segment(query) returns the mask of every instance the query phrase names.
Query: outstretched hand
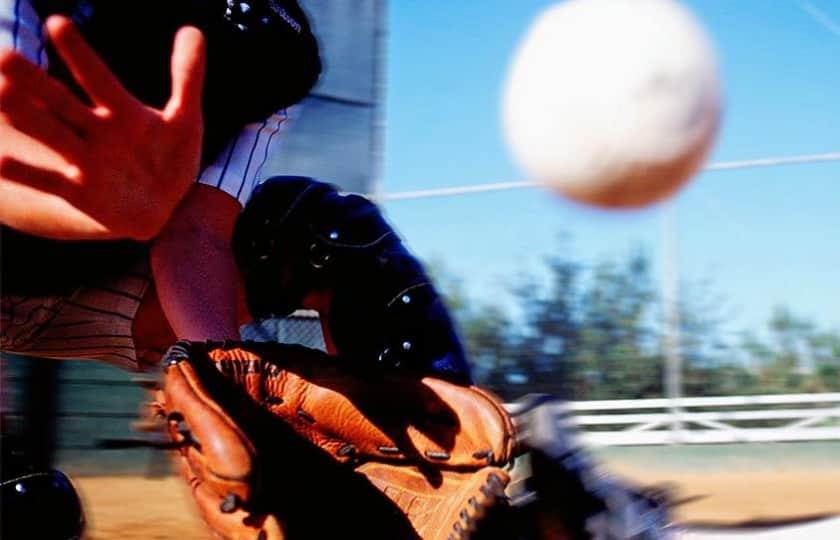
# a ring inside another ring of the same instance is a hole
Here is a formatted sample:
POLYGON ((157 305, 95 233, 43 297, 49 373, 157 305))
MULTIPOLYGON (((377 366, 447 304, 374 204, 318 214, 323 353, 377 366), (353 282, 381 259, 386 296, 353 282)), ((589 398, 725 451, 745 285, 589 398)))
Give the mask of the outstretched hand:
POLYGON ((160 110, 148 107, 128 92, 67 18, 55 15, 46 20, 46 33, 92 105, 85 104, 58 81, 14 51, 0 52, 0 222, 29 233, 60 239, 95 239, 128 238, 147 241, 158 233, 198 175, 203 131, 202 103, 205 63, 205 42, 200 30, 190 27, 181 28, 175 37, 171 60, 172 91, 167 104, 160 110))

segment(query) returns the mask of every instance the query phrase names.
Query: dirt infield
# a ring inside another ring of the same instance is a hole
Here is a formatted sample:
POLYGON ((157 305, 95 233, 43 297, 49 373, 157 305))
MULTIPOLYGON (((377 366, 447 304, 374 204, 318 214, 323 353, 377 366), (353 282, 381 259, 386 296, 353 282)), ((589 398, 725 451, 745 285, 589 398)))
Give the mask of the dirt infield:
MULTIPOLYGON (((826 513, 840 513, 840 470, 823 469, 790 471, 752 471, 733 473, 717 471, 707 473, 641 470, 636 466, 618 464, 614 469, 647 483, 669 483, 680 497, 690 500, 678 508, 679 521, 729 523, 752 520, 778 519, 826 513)), ((178 478, 148 479, 138 477, 79 477, 75 481, 84 499, 89 520, 88 540, 102 540, 119 538, 123 540, 158 539, 189 540, 206 539, 210 536, 193 510, 186 490, 178 478)))
POLYGON ((81 477, 73 480, 82 495, 88 520, 87 540, 142 540, 174 539, 183 540, 205 540, 211 537, 193 508, 186 487, 179 478, 147 479, 139 477, 81 477))
POLYGON ((672 486, 675 497, 686 502, 678 507, 677 516, 681 521, 717 523, 735 523, 749 521, 770 521, 825 514, 840 514, 840 442, 803 442, 661 447, 614 448, 599 451, 601 460, 613 471, 643 484, 664 484, 672 486))
POLYGON ((682 472, 642 471, 637 469, 618 467, 627 477, 653 484, 666 484, 672 486, 677 499, 686 501, 677 507, 677 517, 680 522, 732 524, 751 521, 774 521, 826 514, 840 514, 840 470, 780 471, 755 471, 734 473, 718 472, 682 472))

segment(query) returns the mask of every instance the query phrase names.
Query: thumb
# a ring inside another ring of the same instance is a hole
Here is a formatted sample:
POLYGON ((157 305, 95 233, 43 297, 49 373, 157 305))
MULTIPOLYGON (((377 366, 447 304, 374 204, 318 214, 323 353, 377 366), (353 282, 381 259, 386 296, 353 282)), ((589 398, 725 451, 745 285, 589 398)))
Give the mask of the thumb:
POLYGON ((172 89, 171 96, 164 110, 164 116, 170 118, 182 116, 193 117, 201 115, 203 89, 205 74, 206 52, 204 36, 197 28, 186 26, 180 29, 175 36, 171 60, 171 69, 172 89))

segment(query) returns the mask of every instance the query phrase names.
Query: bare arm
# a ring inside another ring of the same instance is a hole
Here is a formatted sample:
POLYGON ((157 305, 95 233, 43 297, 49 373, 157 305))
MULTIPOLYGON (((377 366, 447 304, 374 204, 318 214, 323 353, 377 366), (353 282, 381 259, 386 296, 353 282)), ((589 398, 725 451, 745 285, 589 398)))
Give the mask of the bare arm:
POLYGON ((212 187, 196 183, 178 207, 166 227, 151 245, 151 265, 162 308, 178 338, 195 340, 216 339, 239 339, 237 309, 239 278, 230 245, 233 227, 241 206, 234 198, 212 187))
POLYGON ((67 18, 56 16, 48 18, 46 28, 50 39, 93 104, 88 106, 52 77, 14 51, 0 51, 0 223, 31 234, 60 239, 101 239, 124 238, 147 240, 158 234, 198 173, 202 134, 201 99, 204 73, 204 39, 196 28, 183 28, 176 35, 171 64, 172 90, 170 99, 162 111, 148 107, 129 94, 67 18))

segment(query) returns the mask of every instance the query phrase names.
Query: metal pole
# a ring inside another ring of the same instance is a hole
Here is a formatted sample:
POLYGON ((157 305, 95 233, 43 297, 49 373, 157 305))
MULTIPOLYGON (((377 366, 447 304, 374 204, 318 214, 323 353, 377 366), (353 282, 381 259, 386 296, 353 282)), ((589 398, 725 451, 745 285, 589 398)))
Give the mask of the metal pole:
POLYGON ((670 202, 663 206, 661 213, 661 237, 663 270, 661 286, 665 319, 665 330, 664 341, 665 359, 664 382, 666 396, 669 400, 669 407, 672 417, 671 425, 672 443, 681 442, 683 429, 680 402, 682 395, 682 364, 680 326, 678 254, 677 247, 676 218, 675 202, 670 202))

